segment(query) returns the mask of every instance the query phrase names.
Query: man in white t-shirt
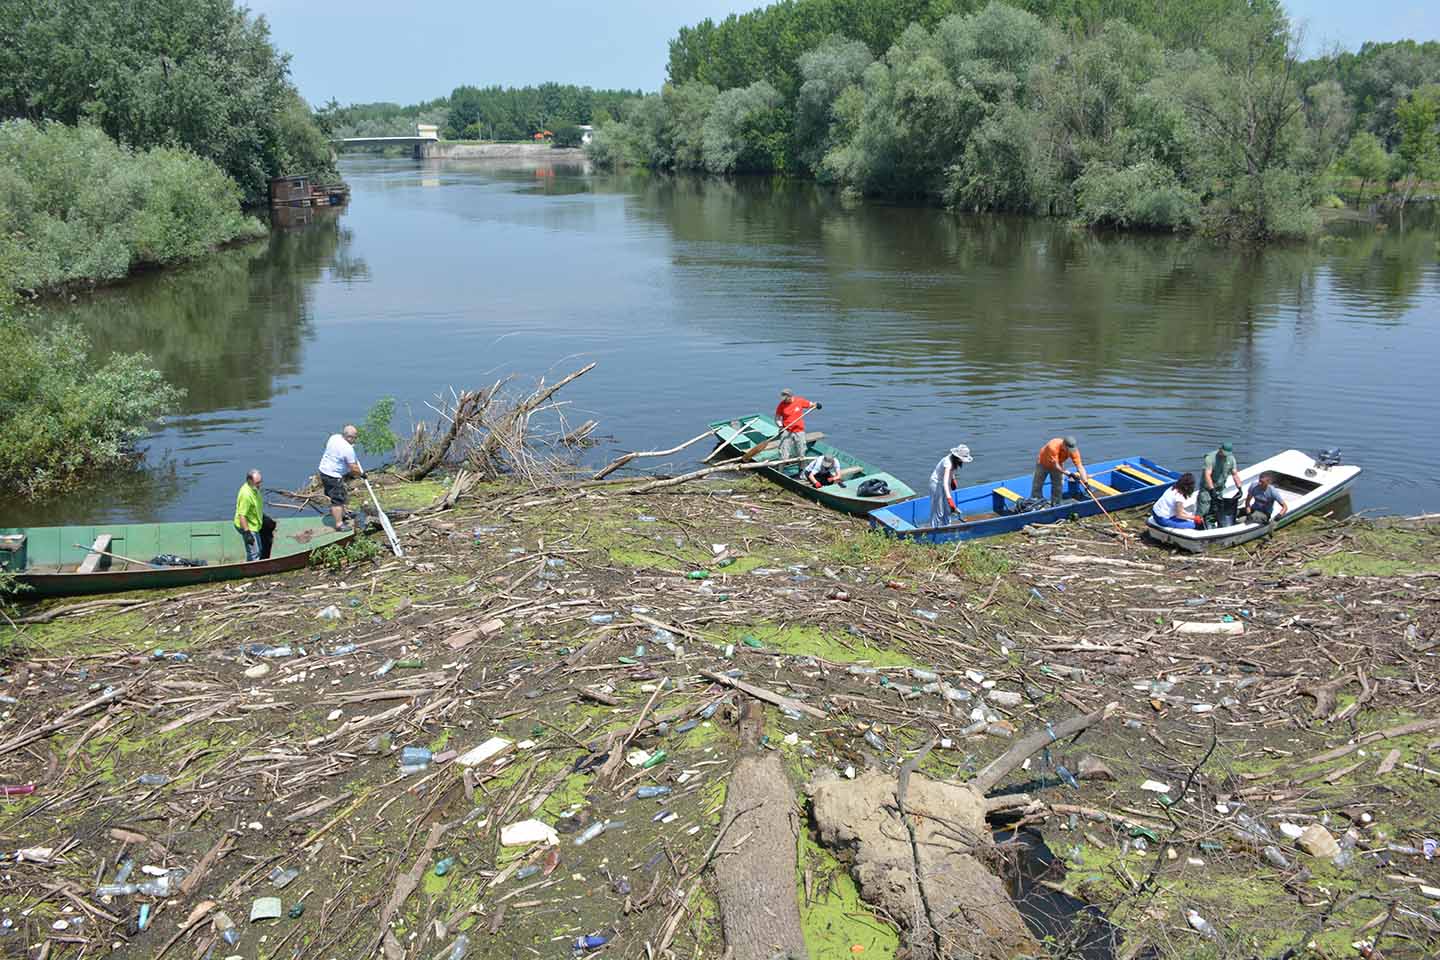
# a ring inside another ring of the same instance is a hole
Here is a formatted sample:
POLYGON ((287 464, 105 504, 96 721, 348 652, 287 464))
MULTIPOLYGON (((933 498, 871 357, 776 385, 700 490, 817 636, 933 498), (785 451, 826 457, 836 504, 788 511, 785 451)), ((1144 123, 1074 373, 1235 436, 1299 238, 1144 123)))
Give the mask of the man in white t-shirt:
POLYGON ((340 433, 331 435, 328 440, 318 468, 325 493, 330 500, 335 529, 339 531, 347 529, 344 519, 345 509, 348 497, 345 481, 349 476, 363 476, 364 472, 357 459, 353 445, 358 436, 358 429, 353 425, 346 425, 340 433))

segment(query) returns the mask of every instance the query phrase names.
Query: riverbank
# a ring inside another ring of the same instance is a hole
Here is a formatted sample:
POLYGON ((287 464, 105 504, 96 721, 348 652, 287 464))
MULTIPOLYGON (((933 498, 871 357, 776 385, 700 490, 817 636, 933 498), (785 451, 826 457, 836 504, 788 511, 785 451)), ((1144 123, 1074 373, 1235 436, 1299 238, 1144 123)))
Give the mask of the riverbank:
MULTIPOLYGON (((739 669, 749 684, 802 701, 806 712, 767 709, 765 746, 782 757, 801 815, 795 890, 812 957, 893 955, 899 935, 860 902, 842 851, 826 851, 809 825, 802 783, 873 768, 887 774, 939 736, 920 773, 966 779, 1024 732, 1118 701, 1119 713, 1074 744, 1063 740, 1003 784, 1037 801, 1017 808, 1062 863, 1026 887, 1045 909, 1063 891, 1096 903, 1126 934, 1118 955, 1273 956, 1314 943, 1317 956, 1354 956, 1350 943, 1379 937, 1386 957, 1420 956, 1435 947, 1437 923, 1425 888, 1440 887, 1440 867, 1409 851, 1435 832, 1435 668, 1440 522, 1309 519, 1251 551, 1201 558, 1121 545, 1099 518, 950 550, 900 546, 756 480, 728 477, 631 497, 623 485, 555 494, 495 484, 450 511, 395 516, 407 557, 202 590, 20 610, 19 655, 5 666, 0 783, 23 788, 0 802, 0 836, 25 862, 8 864, 10 939, 63 956, 113 945, 117 956, 203 953, 219 911, 236 921, 240 955, 433 956, 465 932, 472 956, 560 955, 577 936, 608 935, 619 954, 723 955, 709 857, 743 855, 745 836, 718 838, 728 776, 739 749, 730 690, 705 676, 739 669), (125 859, 188 872, 178 895, 96 897, 125 859), (1358 836, 1347 866, 1299 852, 1283 831, 1292 825, 1358 836), (505 827, 532 818, 560 832, 558 847, 504 845, 505 827), (426 768, 402 773, 398 751, 414 745, 436 754, 426 768), (280 919, 246 922, 257 897, 280 897, 280 919), (452 757, 499 737, 499 754, 469 767, 452 757), (1212 944, 1186 925, 1193 908, 1220 931, 1212 944), (935 670, 956 693, 928 693, 919 670, 935 670), (966 736, 982 697, 997 721, 966 736), (1189 633, 1182 623, 1225 624, 1227 634, 1189 633), (261 656, 250 644, 291 647, 289 656, 261 656), (669 788, 658 799, 636 799, 639 786, 669 788), (276 869, 300 871, 282 886, 268 879, 276 869), (638 751, 636 766, 603 758, 638 751), (1065 787, 1059 766, 1085 778, 1065 787), (1251 816, 1271 834, 1259 844, 1251 816)), ((430 482, 384 490, 387 505, 421 507, 444 488, 430 482)))

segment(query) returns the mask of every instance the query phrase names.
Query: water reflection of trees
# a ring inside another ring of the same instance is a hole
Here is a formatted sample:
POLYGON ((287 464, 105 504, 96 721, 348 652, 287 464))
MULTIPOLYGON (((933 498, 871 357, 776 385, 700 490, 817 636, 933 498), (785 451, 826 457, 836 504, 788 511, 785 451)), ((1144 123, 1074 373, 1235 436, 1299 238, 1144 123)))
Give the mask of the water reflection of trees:
POLYGON ((662 223, 676 243, 672 257, 679 281, 697 287, 697 299, 711 298, 724 309, 695 311, 690 322, 766 341, 797 336, 828 347, 832 362, 856 360, 942 372, 963 367, 968 378, 1009 379, 1015 366, 1100 372, 1120 362, 1146 360, 1195 365, 1226 363, 1251 350, 1263 330, 1293 316, 1298 337, 1313 317, 1321 268, 1328 266, 1349 317, 1398 319, 1411 309, 1435 254, 1432 229, 1378 230, 1367 224, 1363 233, 1327 244, 1249 251, 1173 236, 1108 235, 1077 229, 1060 220, 959 215, 931 209, 844 204, 832 191, 770 179, 721 180, 649 175, 611 178, 596 191, 630 194, 629 215, 662 223), (735 284, 748 270, 751 282, 735 284))
POLYGON ((170 380, 188 390, 182 413, 243 408, 265 404, 273 394, 275 378, 299 373, 302 344, 312 335, 311 286, 323 277, 355 282, 369 277, 368 264, 352 255, 352 238, 333 211, 317 211, 311 224, 272 231, 267 241, 221 252, 188 267, 147 275, 120 286, 101 290, 72 303, 53 307, 55 314, 82 324, 101 353, 137 351, 147 352, 170 380))

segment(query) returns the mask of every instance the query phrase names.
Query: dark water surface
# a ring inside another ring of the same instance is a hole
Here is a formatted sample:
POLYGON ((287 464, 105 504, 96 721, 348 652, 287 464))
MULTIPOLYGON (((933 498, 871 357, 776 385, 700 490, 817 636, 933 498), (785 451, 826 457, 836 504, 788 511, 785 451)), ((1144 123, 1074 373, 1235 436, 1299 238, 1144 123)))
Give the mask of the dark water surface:
POLYGON ((437 389, 482 386, 504 373, 561 375, 593 358, 600 366, 561 395, 572 423, 595 417, 620 448, 668 447, 699 432, 710 419, 773 408, 778 387, 788 386, 826 405, 810 422, 843 447, 922 486, 944 448, 963 441, 976 453, 971 482, 1026 472, 1046 438, 1074 432, 1089 461, 1139 453, 1171 466, 1195 470, 1208 444, 1230 436, 1243 464, 1287 447, 1337 446, 1366 469, 1353 496, 1355 508, 1402 514, 1436 509, 1440 281, 1435 213, 1423 209, 1384 230, 1353 224, 1319 246, 1243 253, 1172 238, 1098 237, 1053 221, 951 215, 941 210, 847 205, 813 185, 590 175, 579 167, 347 158, 341 167, 355 191, 349 208, 182 270, 156 273, 53 310, 86 326, 103 350, 146 350, 188 394, 183 411, 148 443, 148 470, 106 478, 72 495, 33 505, 0 499, 3 524, 228 517, 245 468, 261 466, 268 486, 298 486, 316 467, 326 436, 388 393, 418 416, 437 389))

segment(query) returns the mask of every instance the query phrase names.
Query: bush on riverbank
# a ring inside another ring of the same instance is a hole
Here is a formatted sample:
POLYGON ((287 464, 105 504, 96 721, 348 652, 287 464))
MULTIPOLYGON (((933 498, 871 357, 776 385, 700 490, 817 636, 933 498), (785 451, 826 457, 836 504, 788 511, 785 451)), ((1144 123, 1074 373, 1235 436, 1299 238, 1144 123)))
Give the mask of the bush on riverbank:
POLYGON ((183 392, 168 384, 143 354, 114 355, 101 366, 92 362, 89 341, 75 326, 56 323, 39 332, 0 306, 0 405, 0 485, 29 497, 63 488, 88 472, 120 466, 134 458, 134 443, 146 434, 157 418, 174 408, 183 392))
POLYGON ((232 240, 264 235, 265 227, 241 212, 239 187, 215 164, 180 148, 160 147, 139 151, 120 146, 98 128, 13 121, 0 124, 0 220, 8 228, 0 240, 7 266, 5 278, 10 289, 44 290, 79 281, 104 281, 122 278, 138 266, 173 263, 194 258, 232 240))

